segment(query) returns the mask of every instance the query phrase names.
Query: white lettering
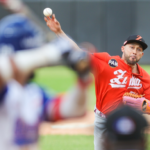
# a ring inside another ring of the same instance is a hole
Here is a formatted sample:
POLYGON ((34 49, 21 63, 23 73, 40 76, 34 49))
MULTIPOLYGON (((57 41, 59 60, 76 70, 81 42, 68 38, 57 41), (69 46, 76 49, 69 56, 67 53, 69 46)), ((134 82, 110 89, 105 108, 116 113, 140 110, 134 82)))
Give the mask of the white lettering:
POLYGON ((127 85, 123 85, 111 84, 110 82, 111 87, 114 88, 122 88, 126 86, 127 85))
MULTIPOLYGON (((127 71, 123 71, 120 69, 115 71, 114 70, 114 75, 116 75, 116 78, 110 79, 110 83, 108 84, 110 84, 112 88, 124 88, 126 86, 128 77, 124 77, 124 75, 125 75, 127 71)), ((132 89, 130 88, 135 89, 140 89, 142 86, 141 81, 140 79, 133 76, 131 77, 133 78, 130 78, 129 86, 128 89, 132 89)))
POLYGON ((141 80, 137 78, 136 79, 133 75, 132 78, 130 80, 128 89, 131 88, 136 89, 140 89, 142 87, 141 80))
POLYGON ((114 65, 114 61, 111 61, 111 64, 114 65))
POLYGON ((125 77, 122 83, 123 84, 127 84, 127 77, 125 77))
POLYGON ((110 80, 110 84, 112 88, 121 88, 125 87, 125 86, 127 82, 127 77, 124 78, 124 76, 126 72, 127 71, 123 71, 120 69, 115 71, 114 70, 114 75, 117 75, 117 78, 114 78, 110 80), (120 80, 124 79, 123 80, 123 81, 120 80))

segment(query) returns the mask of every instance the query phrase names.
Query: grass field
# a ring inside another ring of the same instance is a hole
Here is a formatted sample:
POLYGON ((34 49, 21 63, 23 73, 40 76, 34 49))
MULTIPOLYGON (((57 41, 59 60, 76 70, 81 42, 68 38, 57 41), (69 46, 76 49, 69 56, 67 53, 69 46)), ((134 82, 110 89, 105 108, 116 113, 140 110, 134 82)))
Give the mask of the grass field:
MULTIPOLYGON (((40 69, 36 71, 36 75, 34 79, 35 82, 41 85, 47 89, 52 93, 62 93, 70 89, 76 81, 77 77, 75 73, 71 70, 65 67, 61 67, 63 66, 59 67, 53 67, 40 69)), ((89 88, 89 109, 92 111, 95 105, 95 97, 94 82, 89 88)))
MULTIPOLYGON (((71 135, 73 136, 69 135, 47 135, 49 136, 44 136, 40 137, 40 141, 39 146, 40 146, 40 150, 94 150, 93 143, 93 136, 81 135, 71 135)), ((147 142, 148 143, 150 143, 150 137, 149 135, 147 142)), ((150 150, 150 145, 148 145, 147 150, 150 150)))
POLYGON ((42 136, 40 139, 40 146, 41 150, 93 150, 93 136, 77 135, 50 135, 46 136, 42 136))
MULTIPOLYGON (((64 67, 52 67, 48 68, 40 69, 36 71, 36 75, 34 81, 41 85, 45 87, 50 91, 54 93, 64 92, 68 90, 74 84, 76 79, 76 75, 70 70, 64 67)), ((94 149, 93 144, 93 136, 77 135, 72 136, 68 135, 50 135, 48 136, 41 136, 40 139, 40 150, 92 150, 94 149)), ((92 110, 94 107, 95 103, 94 84, 90 87, 89 91, 90 99, 89 105, 89 109, 92 110)), ((142 66, 146 71, 150 74, 150 66, 142 66)), ((149 135, 148 142, 149 144, 150 142, 150 137, 149 135)), ((148 146, 148 150, 150 150, 150 146, 148 146)))

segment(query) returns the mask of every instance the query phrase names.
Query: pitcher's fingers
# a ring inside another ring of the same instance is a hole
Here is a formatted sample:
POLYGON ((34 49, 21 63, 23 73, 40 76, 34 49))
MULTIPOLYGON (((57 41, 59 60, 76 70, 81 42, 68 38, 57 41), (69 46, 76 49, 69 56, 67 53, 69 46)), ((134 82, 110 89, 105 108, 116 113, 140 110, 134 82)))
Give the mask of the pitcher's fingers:
POLYGON ((45 22, 47 22, 48 21, 46 17, 44 17, 45 22))
POLYGON ((57 20, 55 16, 55 14, 53 14, 52 18, 55 23, 57 24, 58 21, 57 20))
POLYGON ((52 15, 52 20, 55 21, 55 14, 52 15))
POLYGON ((53 20, 49 17, 51 16, 47 17, 46 17, 49 21, 53 20))

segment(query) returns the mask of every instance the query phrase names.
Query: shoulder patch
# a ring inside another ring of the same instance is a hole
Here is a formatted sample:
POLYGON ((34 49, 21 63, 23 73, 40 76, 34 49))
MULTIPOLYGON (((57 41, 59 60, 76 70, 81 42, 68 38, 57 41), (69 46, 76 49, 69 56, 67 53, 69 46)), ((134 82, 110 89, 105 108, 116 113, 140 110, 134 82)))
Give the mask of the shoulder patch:
POLYGON ((118 62, 114 59, 110 59, 108 63, 110 67, 114 68, 118 66, 118 62))

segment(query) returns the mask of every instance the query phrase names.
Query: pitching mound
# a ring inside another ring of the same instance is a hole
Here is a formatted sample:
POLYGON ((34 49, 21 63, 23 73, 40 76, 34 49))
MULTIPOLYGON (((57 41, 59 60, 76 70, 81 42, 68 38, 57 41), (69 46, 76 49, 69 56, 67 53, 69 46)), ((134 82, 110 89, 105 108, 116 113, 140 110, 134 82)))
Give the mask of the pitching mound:
MULTIPOLYGON (((40 135, 57 134, 62 134, 77 135, 81 134, 82 135, 93 135, 94 129, 94 112, 92 111, 88 111, 85 116, 79 118, 69 119, 61 121, 53 122, 45 122, 41 124, 40 129, 39 131, 40 135)), ((146 118, 150 126, 150 115, 144 115, 145 119, 146 118)), ((150 134, 150 130, 149 128, 146 132, 150 134)))

